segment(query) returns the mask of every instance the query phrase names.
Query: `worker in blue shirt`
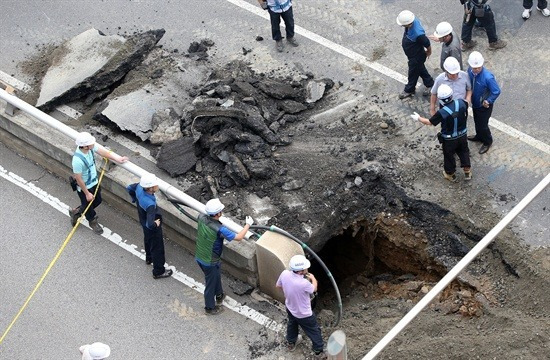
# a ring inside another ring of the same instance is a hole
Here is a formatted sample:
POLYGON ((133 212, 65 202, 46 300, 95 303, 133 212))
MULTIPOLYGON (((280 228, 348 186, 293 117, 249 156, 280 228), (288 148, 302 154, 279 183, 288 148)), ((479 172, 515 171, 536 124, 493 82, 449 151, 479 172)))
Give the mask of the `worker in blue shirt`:
POLYGON ((501 90, 493 74, 487 69, 483 67, 484 59, 481 53, 475 51, 470 54, 467 62, 470 66, 468 70, 469 77, 472 84, 472 107, 475 126, 476 134, 472 136, 468 136, 468 140, 483 143, 479 150, 480 155, 486 153, 492 145, 493 141, 492 135, 489 126, 489 122, 493 109, 493 105, 500 94, 501 90))
POLYGON ((137 202, 138 217, 144 233, 144 245, 147 265, 153 264, 153 277, 157 279, 169 277, 174 273, 171 269, 165 269, 165 256, 162 227, 162 217, 157 206, 156 198, 154 194, 159 190, 158 179, 154 174, 146 173, 141 177, 140 182, 128 185, 127 190, 131 197, 133 202, 137 202))
POLYGON ((412 96, 415 92, 416 84, 420 76, 422 78, 425 88, 423 92, 423 96, 430 96, 430 88, 434 85, 434 80, 428 71, 425 65, 425 61, 431 54, 431 47, 430 42, 420 22, 411 11, 405 10, 397 16, 397 24, 405 27, 402 42, 402 47, 408 59, 408 82, 405 87, 403 92, 399 96, 400 100, 412 96))

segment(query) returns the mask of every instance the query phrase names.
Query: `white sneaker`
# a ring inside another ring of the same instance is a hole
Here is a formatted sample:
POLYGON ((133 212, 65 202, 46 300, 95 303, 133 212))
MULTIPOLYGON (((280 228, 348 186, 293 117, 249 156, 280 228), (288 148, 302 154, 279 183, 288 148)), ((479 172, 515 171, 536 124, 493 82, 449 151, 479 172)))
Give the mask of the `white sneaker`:
POLYGON ((530 18, 531 10, 532 9, 524 9, 523 14, 522 12, 522 17, 525 21, 526 20, 530 18))
POLYGON ((550 10, 547 9, 549 8, 541 9, 537 7, 537 10, 540 11, 542 15, 546 17, 550 16, 550 10))

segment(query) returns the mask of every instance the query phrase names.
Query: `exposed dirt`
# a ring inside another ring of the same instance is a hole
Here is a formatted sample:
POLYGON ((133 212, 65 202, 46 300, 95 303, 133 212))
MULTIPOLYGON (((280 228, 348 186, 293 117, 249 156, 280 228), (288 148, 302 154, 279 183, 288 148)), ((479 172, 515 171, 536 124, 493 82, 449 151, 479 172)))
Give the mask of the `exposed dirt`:
MULTIPOLYGON (((409 129, 402 120, 387 114, 399 111, 381 94, 360 94, 337 84, 313 107, 304 110, 296 120, 276 126, 276 136, 290 139, 289 144, 270 143, 266 151, 238 155, 241 162, 250 164, 266 160, 273 165, 268 177, 250 177, 247 181, 237 182, 226 173, 225 163, 218 155, 206 150, 208 144, 197 141, 196 154, 200 156, 200 165, 179 179, 194 184, 187 192, 204 200, 216 193, 227 206, 228 213, 239 220, 249 213, 266 223, 278 225, 302 239, 317 251, 332 271, 342 293, 344 314, 339 327, 347 333, 350 359, 360 359, 454 265, 477 243, 498 220, 497 215, 488 210, 490 202, 496 195, 462 182, 450 185, 440 176, 441 150, 436 142, 409 129), (252 192, 276 209, 266 216, 249 197, 252 192), (414 156, 420 151, 429 156, 414 156)), ((451 359, 543 359, 550 353, 549 269, 549 249, 529 250, 511 231, 505 231, 491 247, 485 251, 383 352, 380 358, 451 359)), ((250 345, 250 358, 298 358, 309 355, 307 340, 294 355, 286 353, 280 343, 281 337, 263 331, 250 345)), ((311 270, 321 282, 317 308, 326 340, 332 331, 329 323, 334 319, 335 297, 326 277, 315 265, 311 270)), ((288 78, 275 73, 264 74, 265 79, 291 82, 293 77, 308 76, 297 71, 288 78)), ((181 122, 184 133, 193 125, 184 117, 181 122)), ((233 68, 232 78, 237 79, 244 76, 233 68)), ((264 98, 264 93, 256 89, 255 98, 264 98)), ((245 129, 237 120, 232 129, 245 129)), ((218 122, 210 127, 219 130, 221 126, 218 122)), ((217 140, 210 135, 209 144, 217 140)), ((197 84, 198 91, 204 84, 197 84)))

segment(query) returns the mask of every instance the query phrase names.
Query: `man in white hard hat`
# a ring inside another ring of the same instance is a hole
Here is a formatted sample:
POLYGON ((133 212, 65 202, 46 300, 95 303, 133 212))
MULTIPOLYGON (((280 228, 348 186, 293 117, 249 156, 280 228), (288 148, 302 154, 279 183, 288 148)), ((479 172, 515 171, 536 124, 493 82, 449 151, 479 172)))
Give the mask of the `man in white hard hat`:
POLYGON ((111 350, 109 346, 100 342, 98 342, 91 344, 87 344, 80 347, 79 350, 82 355, 82 360, 100 360, 107 359, 110 355, 111 350))
POLYGON ((225 295, 222 286, 220 269, 224 240, 231 241, 241 241, 245 236, 253 222, 252 217, 246 216, 246 224, 238 234, 234 232, 222 224, 220 220, 224 206, 219 199, 215 198, 208 201, 205 207, 206 214, 199 215, 198 220, 196 248, 195 255, 195 259, 205 276, 205 288, 204 292, 205 308, 205 313, 209 315, 216 315, 223 311, 222 305, 225 295))
POLYGON ((282 52, 284 48, 280 26, 281 19, 284 21, 285 25, 287 43, 294 47, 298 47, 299 45, 295 38, 292 0, 258 0, 261 6, 269 12, 272 33, 272 37, 276 42, 276 48, 278 52, 282 52))
POLYGON ((445 72, 437 76, 434 82, 434 84, 431 90, 430 107, 430 115, 433 116, 436 112, 438 107, 436 107, 438 102, 437 93, 440 85, 445 84, 452 88, 453 92, 453 99, 460 99, 464 100, 470 105, 472 92, 471 87, 471 83, 468 74, 465 72, 460 70, 460 65, 457 59, 453 57, 448 57, 445 61, 443 65, 445 72))
POLYGON ((484 59, 481 53, 475 51, 470 54, 467 62, 470 66, 468 70, 469 77, 473 87, 472 102, 471 104, 473 112, 476 134, 468 137, 468 141, 481 142, 482 144, 479 150, 479 154, 483 154, 487 152, 492 145, 493 139, 489 126, 489 120, 492 114, 494 104, 501 92, 501 90, 493 74, 489 70, 484 67, 484 59))
POLYGON ((461 36, 463 50, 467 50, 476 46, 477 42, 472 39, 472 34, 476 19, 485 30, 489 41, 489 49, 494 50, 503 48, 508 44, 504 41, 499 39, 497 35, 495 19, 494 18, 494 14, 490 6, 486 4, 488 0, 460 0, 464 7, 464 15, 461 36))
MULTIPOLYGON (((524 9, 522 14, 522 18, 525 20, 529 19, 531 15, 531 11, 533 4, 533 0, 523 0, 523 7, 524 9)), ((550 16, 550 10, 547 8, 548 4, 547 0, 538 0, 537 3, 537 9, 543 16, 548 17, 550 16)))
POLYGON ((117 155, 103 148, 97 147, 95 138, 89 132, 82 132, 77 135, 76 142, 77 147, 72 158, 73 177, 76 181, 77 185, 77 193, 81 202, 80 206, 69 210, 72 226, 74 226, 81 214, 90 202, 92 203, 85 216, 88 221, 90 226, 96 234, 102 234, 104 229, 99 225, 97 215, 95 209, 102 203, 101 189, 98 189, 97 194, 94 196, 98 183, 98 175, 95 162, 94 155, 96 153, 103 157, 107 158, 118 163, 123 163, 128 161, 128 157, 117 155))
POLYGON ((452 182, 457 180, 456 173, 455 175, 456 167, 455 153, 459 157, 464 173, 464 178, 466 181, 471 180, 472 176, 467 137, 467 130, 468 104, 462 99, 453 99, 453 89, 444 83, 439 88, 437 94, 441 108, 429 119, 422 117, 415 112, 411 117, 416 120, 426 125, 436 125, 441 124, 441 132, 437 135, 443 148, 444 164, 444 168, 443 172, 444 178, 452 182))
POLYGON ((158 183, 158 179, 154 174, 146 173, 140 178, 140 182, 128 185, 127 190, 131 197, 133 202, 137 203, 138 217, 144 233, 144 246, 147 265, 153 264, 152 274, 154 279, 166 278, 171 276, 174 271, 165 268, 165 253, 162 228, 162 216, 157 206, 155 194, 159 189, 158 183))
POLYGON ((285 297, 285 302, 288 318, 286 338, 288 349, 292 352, 295 348, 298 340, 299 326, 312 341, 312 348, 315 354, 315 359, 325 359, 324 344, 320 328, 315 315, 312 310, 311 303, 311 295, 317 291, 318 283, 314 275, 308 272, 310 266, 310 262, 304 255, 295 255, 290 259, 289 266, 289 270, 284 270, 280 275, 276 283, 276 287, 282 289, 285 297))
MULTIPOLYGON (((442 22, 437 25, 436 30, 432 36, 429 36, 429 39, 438 42, 442 42, 442 47, 440 61, 440 66, 443 71, 445 71, 444 65, 444 61, 449 57, 454 57, 458 62, 461 70, 463 69, 462 62, 462 55, 460 39, 454 32, 452 27, 450 23, 446 22, 442 22)), ((433 88, 432 93, 433 95, 433 88)))
POLYGON ((405 28, 402 40, 402 47, 408 59, 408 82, 405 86, 404 90, 399 96, 400 100, 414 95, 418 78, 421 77, 425 88, 423 92, 423 96, 430 96, 430 89, 433 85, 434 81, 432 77, 429 73, 425 65, 425 61, 431 54, 431 44, 420 22, 411 11, 405 10, 398 15, 396 20, 397 24, 405 28))

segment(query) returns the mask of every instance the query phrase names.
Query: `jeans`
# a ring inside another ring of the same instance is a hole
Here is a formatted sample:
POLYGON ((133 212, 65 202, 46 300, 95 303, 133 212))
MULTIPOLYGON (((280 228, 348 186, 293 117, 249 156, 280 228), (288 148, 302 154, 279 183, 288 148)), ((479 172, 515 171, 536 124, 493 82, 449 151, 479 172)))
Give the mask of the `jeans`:
POLYGON ((414 93, 415 91, 417 81, 419 77, 421 77, 424 85, 428 88, 432 87, 434 83, 434 79, 432 77, 429 73, 425 65, 425 58, 421 61, 418 59, 409 59, 408 64, 408 82, 403 90, 408 93, 414 93))
POLYGON ((285 24, 286 31, 286 35, 287 39, 294 38, 294 26, 293 9, 291 6, 287 11, 280 13, 276 13, 268 9, 271 23, 272 35, 273 40, 278 41, 282 39, 280 28, 280 23, 281 17, 285 24))
MULTIPOLYGON (((97 215, 95 211, 95 208, 100 205, 102 201, 101 193, 101 189, 100 187, 90 207, 86 213, 85 217, 89 221, 93 220, 97 215)), ((81 213, 87 208, 88 202, 85 195, 83 191, 76 191, 81 201, 80 210, 81 213)), ((93 195, 98 185, 97 184, 87 190, 93 195)))
POLYGON ((198 263, 205 276, 205 288, 204 293, 205 305, 205 309, 215 309, 215 296, 223 294, 223 290, 221 280, 220 263, 210 266, 206 266, 200 263, 198 263))
MULTIPOLYGON (((523 7, 526 9, 531 9, 533 5, 533 0, 523 0, 523 7)), ((538 5, 536 6, 540 9, 544 9, 547 8, 547 0, 538 0, 538 5)))
POLYGON ((488 37, 489 43, 497 42, 498 38, 496 32, 496 26, 494 18, 494 13, 490 9, 485 11, 483 17, 477 18, 474 16, 474 12, 471 13, 468 22, 463 22, 462 27, 461 38, 464 43, 469 43, 472 39, 472 32, 476 19, 478 20, 485 29, 488 37))
POLYGON ((466 133, 457 139, 448 140, 444 140, 442 145, 444 158, 444 169, 447 174, 454 174, 456 170, 456 165, 455 154, 457 154, 460 160, 461 167, 469 167, 472 165, 470 163, 469 150, 466 133))
POLYGON ((323 351, 324 345, 321 333, 321 330, 318 324, 315 314, 305 318, 297 318, 291 314, 287 308, 288 319, 286 340, 290 343, 296 343, 298 336, 299 329, 298 326, 300 326, 306 334, 312 341, 312 347, 313 351, 317 353, 323 351))
POLYGON ((492 113, 493 107, 492 103, 488 108, 482 107, 477 108, 473 108, 473 114, 476 132, 476 138, 480 140, 484 145, 490 146, 493 142, 492 135, 488 124, 492 113))
POLYGON ((144 239, 144 245, 146 257, 146 261, 152 261, 153 265, 153 275, 155 276, 163 274, 165 271, 165 252, 164 247, 162 227, 158 227, 154 229, 149 229, 143 225, 144 239))

